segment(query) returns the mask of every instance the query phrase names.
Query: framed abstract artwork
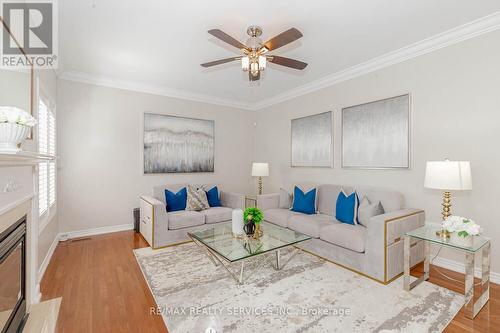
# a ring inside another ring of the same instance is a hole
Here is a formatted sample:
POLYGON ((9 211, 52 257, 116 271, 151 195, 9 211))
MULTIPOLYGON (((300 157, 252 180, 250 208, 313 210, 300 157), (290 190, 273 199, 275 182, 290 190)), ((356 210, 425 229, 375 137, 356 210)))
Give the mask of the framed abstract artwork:
POLYGON ((291 167, 333 167, 333 128, 332 111, 291 120, 291 167))
POLYGON ((349 107, 342 109, 342 168, 350 168, 380 169, 389 168, 410 168, 410 94, 403 95, 349 107))
POLYGON ((144 115, 144 138, 143 142, 144 146, 143 152, 144 156, 144 174, 165 173, 181 173, 214 172, 214 129, 215 125, 213 120, 196 119, 174 116, 146 113, 144 115))

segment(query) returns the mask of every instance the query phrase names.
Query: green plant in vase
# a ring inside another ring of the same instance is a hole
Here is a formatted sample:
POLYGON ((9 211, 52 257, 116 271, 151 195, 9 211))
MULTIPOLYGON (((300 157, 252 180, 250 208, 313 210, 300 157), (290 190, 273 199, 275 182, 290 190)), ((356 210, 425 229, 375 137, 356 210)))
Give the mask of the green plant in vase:
POLYGON ((264 217, 263 212, 258 208, 254 207, 250 207, 244 210, 244 216, 245 230, 248 236, 252 235, 256 238, 258 238, 262 235, 262 231, 260 227, 260 223, 261 223, 264 217))

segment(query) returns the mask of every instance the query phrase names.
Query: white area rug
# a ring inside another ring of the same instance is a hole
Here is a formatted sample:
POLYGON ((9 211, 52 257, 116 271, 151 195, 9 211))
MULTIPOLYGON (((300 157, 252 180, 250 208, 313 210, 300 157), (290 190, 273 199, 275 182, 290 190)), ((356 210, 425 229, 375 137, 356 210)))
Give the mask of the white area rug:
POLYGON ((401 278, 388 285, 383 285, 312 255, 303 252, 294 257, 282 271, 275 270, 270 263, 249 278, 244 285, 238 285, 222 267, 216 267, 195 244, 189 243, 155 251, 149 248, 135 250, 135 255, 170 333, 187 332, 271 332, 275 333, 292 332, 441 332, 457 313, 463 304, 463 296, 425 281, 408 293, 403 290, 401 278), (215 329, 206 331, 210 327, 215 329))

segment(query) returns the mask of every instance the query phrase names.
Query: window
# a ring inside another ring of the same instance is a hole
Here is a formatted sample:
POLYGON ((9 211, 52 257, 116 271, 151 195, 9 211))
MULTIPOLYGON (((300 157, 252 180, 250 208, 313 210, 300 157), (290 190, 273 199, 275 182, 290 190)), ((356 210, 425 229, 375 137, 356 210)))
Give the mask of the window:
MULTIPOLYGON (((42 154, 56 155, 56 122, 54 113, 50 109, 48 105, 50 105, 40 98, 38 108, 38 151, 42 154)), ((56 199, 56 161, 52 162, 39 163, 39 187, 38 191, 39 195, 39 216, 41 217, 55 207, 56 199)))

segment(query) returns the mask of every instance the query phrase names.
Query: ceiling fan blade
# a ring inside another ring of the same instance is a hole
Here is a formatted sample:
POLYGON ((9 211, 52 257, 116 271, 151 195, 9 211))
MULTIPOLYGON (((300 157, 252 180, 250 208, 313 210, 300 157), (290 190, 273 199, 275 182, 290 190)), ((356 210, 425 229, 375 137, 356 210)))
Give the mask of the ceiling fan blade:
POLYGON ((273 38, 264 43, 264 47, 268 50, 271 51, 288 44, 302 37, 303 36, 301 32, 295 28, 291 28, 291 29, 281 33, 273 38))
POLYGON ((253 76, 251 72, 249 70, 249 80, 252 81, 258 81, 260 78, 260 70, 256 76, 253 76))
POLYGON ((239 49, 245 49, 247 50, 251 49, 226 33, 219 29, 210 29, 212 30, 208 30, 208 33, 221 40, 239 49))
POLYGON ((206 67, 205 68, 214 66, 229 62, 242 59, 240 58, 242 57, 234 57, 230 58, 222 59, 214 61, 201 64, 202 67, 206 67))
POLYGON ((278 56, 269 56, 268 58, 267 56, 267 60, 275 64, 300 70, 302 70, 307 67, 308 64, 304 62, 289 58, 278 56))

